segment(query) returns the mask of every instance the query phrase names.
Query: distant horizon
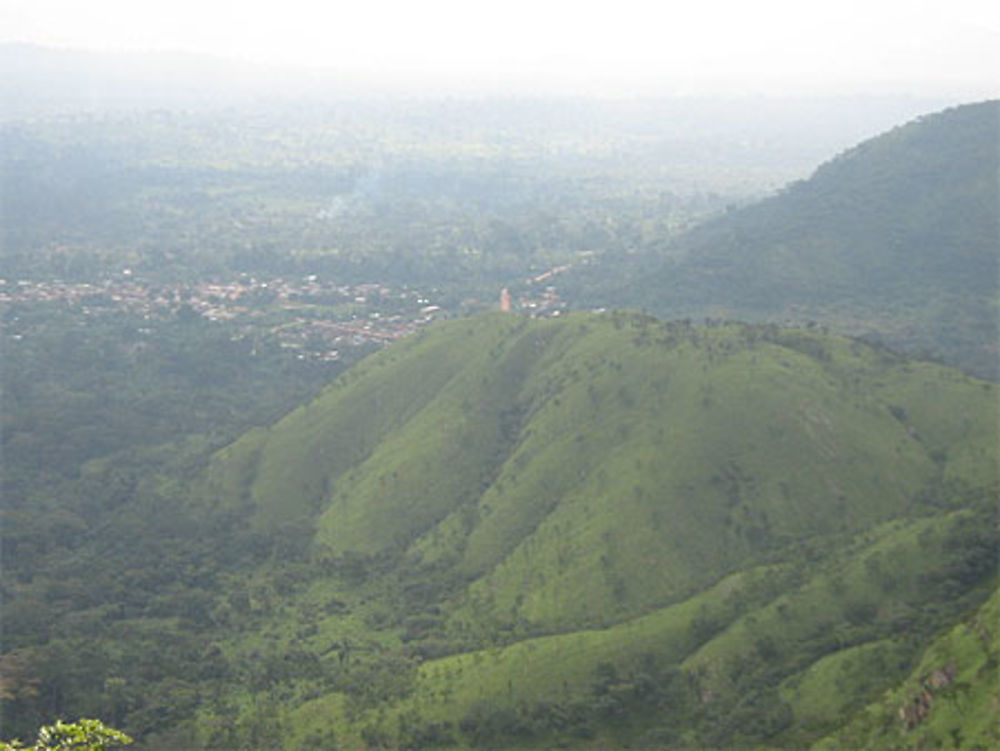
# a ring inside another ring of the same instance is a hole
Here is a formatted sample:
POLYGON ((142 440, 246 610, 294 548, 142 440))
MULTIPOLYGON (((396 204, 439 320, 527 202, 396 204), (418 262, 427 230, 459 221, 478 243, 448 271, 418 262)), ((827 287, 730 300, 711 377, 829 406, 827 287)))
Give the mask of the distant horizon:
MULTIPOLYGON (((1000 86, 995 90, 975 86, 929 87, 899 85, 853 89, 767 88, 752 89, 719 85, 703 89, 679 86, 632 85, 609 82, 602 86, 561 84, 545 81, 521 81, 497 77, 491 81, 452 79, 419 79, 335 68, 247 61, 206 52, 178 50, 104 50, 16 41, 0 41, 0 53, 21 50, 26 54, 84 56, 110 64, 125 60, 131 64, 128 68, 109 68, 104 72, 120 80, 142 80, 165 75, 180 79, 187 75, 208 76, 196 82, 208 89, 221 80, 247 88, 275 86, 295 82, 302 90, 289 90, 289 96, 308 95, 309 90, 336 92, 359 96, 423 98, 457 97, 464 98, 643 100, 737 101, 744 100, 783 101, 863 100, 870 99, 928 102, 948 106, 1000 98, 1000 86)), ((66 69, 71 73, 84 72, 66 69)))
POLYGON ((303 76, 401 92, 492 93, 617 97, 846 96, 904 96, 966 100, 992 98, 1000 94, 1000 10, 995 3, 972 0, 865 3, 855 0, 807 7, 788 0, 764 0, 752 7, 729 0, 709 0, 693 7, 653 9, 635 0, 615 3, 511 0, 504 8, 434 0, 415 6, 394 0, 375 0, 364 7, 316 7, 302 0, 288 0, 278 9, 269 4, 179 0, 138 4, 99 0, 83 5, 65 0, 11 0, 0 12, 0 44, 26 44, 54 50, 149 56, 149 60, 190 59, 254 70, 268 76, 303 76))

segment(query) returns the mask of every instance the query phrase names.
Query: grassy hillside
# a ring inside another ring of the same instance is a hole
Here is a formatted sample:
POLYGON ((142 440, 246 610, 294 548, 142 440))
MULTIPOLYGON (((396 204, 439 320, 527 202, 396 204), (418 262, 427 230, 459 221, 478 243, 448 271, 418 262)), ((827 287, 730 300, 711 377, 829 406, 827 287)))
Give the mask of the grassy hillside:
POLYGON ((997 721, 997 711, 1000 704, 1000 679, 997 669, 1000 654, 1000 591, 996 591, 981 608, 930 644, 911 673, 895 687, 862 711, 842 730, 816 744, 817 751, 905 749, 927 747, 983 749, 996 748, 1000 741, 1000 725, 997 721))
POLYGON ((851 334, 876 332, 887 341, 918 351, 925 350, 986 376, 996 376, 997 360, 998 190, 1000 103, 991 101, 954 108, 924 117, 861 144, 820 167, 810 179, 794 183, 774 197, 728 213, 689 232, 672 247, 672 261, 640 281, 642 301, 650 310, 669 315, 705 314, 774 319, 821 320, 851 334))
POLYGON ((332 555, 407 552, 417 561, 445 564, 473 582, 467 610, 493 619, 525 621, 533 630, 602 622, 608 613, 638 612, 695 591, 730 570, 748 556, 805 536, 859 528, 899 514, 924 497, 930 502, 950 481, 987 483, 995 472, 987 441, 996 427, 987 419, 994 393, 948 371, 923 365, 879 366, 875 351, 819 335, 729 327, 699 329, 622 316, 603 318, 580 316, 568 321, 535 322, 499 317, 454 324, 375 358, 265 433, 253 432, 218 456, 210 473, 217 492, 232 503, 249 498, 258 524, 271 526, 304 517, 316 520, 316 543, 332 555), (925 405, 928 394, 947 404, 959 392, 964 403, 942 415, 925 405), (875 368, 887 382, 877 386, 871 381, 875 368))
POLYGON ((922 640, 979 604, 989 591, 996 549, 995 530, 987 519, 996 502, 996 387, 934 364, 908 361, 869 345, 808 330, 736 324, 700 327, 625 314, 582 314, 545 321, 498 315, 440 325, 372 357, 270 429, 255 431, 213 457, 200 491, 222 508, 247 508, 259 533, 307 550, 309 566, 294 573, 279 557, 252 578, 254 625, 226 647, 236 660, 267 651, 314 654, 326 689, 302 684, 277 705, 290 748, 304 747, 329 731, 346 744, 539 746, 557 742, 597 748, 642 743, 800 747, 833 728, 905 674, 922 640), (858 675, 860 659, 885 664, 878 676, 858 675))
POLYGON ((723 749, 768 738, 768 746, 802 748, 820 730, 839 724, 889 681, 903 676, 914 649, 898 632, 899 622, 938 600, 941 591, 925 585, 939 564, 942 548, 964 521, 961 516, 910 524, 890 523, 849 542, 848 550, 806 573, 779 566, 758 567, 730 577, 683 602, 610 627, 527 639, 508 645, 432 660, 420 666, 408 697, 362 715, 361 724, 395 739, 401 726, 457 743, 540 746, 556 742, 598 749, 656 742, 723 749), (888 575, 880 564, 891 560, 907 562, 888 575))

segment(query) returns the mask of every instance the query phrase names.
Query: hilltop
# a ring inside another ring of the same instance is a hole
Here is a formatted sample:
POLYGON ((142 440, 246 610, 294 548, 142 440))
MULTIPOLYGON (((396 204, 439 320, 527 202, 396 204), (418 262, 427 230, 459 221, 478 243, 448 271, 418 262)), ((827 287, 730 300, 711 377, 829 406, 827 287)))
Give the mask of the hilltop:
POLYGON ((869 334, 912 351, 926 351, 987 377, 997 377, 997 282, 1000 259, 998 201, 1000 102, 989 101, 956 107, 920 118, 862 143, 819 167, 809 179, 793 183, 770 198, 730 211, 689 231, 667 247, 668 258, 637 281, 643 305, 661 315, 704 315, 773 320, 820 320, 852 334, 869 334))
MULTIPOLYGON (((726 746, 753 741, 779 747, 807 744, 906 674, 926 638, 984 600, 992 585, 995 532, 987 521, 997 485, 995 387, 938 365, 906 360, 881 348, 811 330, 732 324, 703 327, 619 313, 540 321, 500 315, 436 326, 371 357, 271 428, 255 430, 216 455, 200 481, 199 495, 302 553, 327 574, 259 606, 254 634, 271 633, 281 650, 323 655, 329 691, 284 706, 298 742, 313 732, 394 744, 547 744, 556 741, 595 748, 641 741, 726 746), (872 659, 884 666, 876 677, 857 669, 872 659), (819 676, 841 674, 836 694, 819 676)), ((226 648, 236 655, 259 647, 258 636, 243 635, 226 648)))

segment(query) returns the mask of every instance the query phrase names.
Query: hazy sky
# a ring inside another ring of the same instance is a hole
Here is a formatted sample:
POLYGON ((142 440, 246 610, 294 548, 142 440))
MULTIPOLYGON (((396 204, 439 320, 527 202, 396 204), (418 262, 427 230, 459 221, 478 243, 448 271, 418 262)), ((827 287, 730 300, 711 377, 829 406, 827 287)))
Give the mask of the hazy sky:
POLYGON ((680 92, 828 92, 957 93, 989 96, 1000 92, 1000 0, 689 0, 685 2, 620 0, 349 0, 0 0, 0 40, 104 50, 165 50, 201 52, 259 62, 327 67, 391 79, 423 77, 456 82, 519 82, 600 90, 624 87, 680 92))

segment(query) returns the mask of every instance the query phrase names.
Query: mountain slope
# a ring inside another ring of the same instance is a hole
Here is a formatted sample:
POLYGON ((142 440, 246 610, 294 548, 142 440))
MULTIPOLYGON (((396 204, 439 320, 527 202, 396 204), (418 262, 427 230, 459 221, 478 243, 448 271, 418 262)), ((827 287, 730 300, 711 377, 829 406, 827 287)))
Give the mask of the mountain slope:
POLYGON ((252 434, 217 458, 212 470, 217 492, 229 498, 250 497, 257 522, 264 527, 306 516, 316 520, 316 542, 332 555, 408 552, 427 564, 443 562, 471 580, 469 607, 548 629, 602 621, 608 612, 637 612, 703 587, 750 555, 802 537, 858 528, 897 515, 953 477, 978 484, 991 479, 989 391, 970 389, 960 377, 923 365, 891 369, 892 394, 861 379, 879 355, 851 343, 815 335, 732 327, 700 329, 623 317, 536 322, 503 317, 455 324, 376 357, 310 405, 301 408, 264 434, 252 434), (950 406, 947 419, 923 406, 929 390, 950 406), (962 392, 960 408, 949 401, 962 392))
POLYGON ((606 747, 667 735, 663 717, 678 725, 673 738, 720 747, 740 741, 802 746, 901 677, 920 640, 981 601, 989 590, 995 540, 984 522, 996 496, 996 387, 935 364, 908 361, 879 348, 809 330, 743 325, 694 326, 627 314, 580 315, 545 321, 499 315, 439 325, 368 359, 311 402, 268 429, 255 431, 213 457, 199 493, 222 508, 245 508, 260 533, 281 540, 306 534, 318 572, 306 588, 255 607, 265 620, 226 648, 251 660, 268 632, 281 649, 324 655, 338 649, 334 688, 287 705, 290 725, 406 746, 412 734, 436 742, 547 744, 571 726, 584 733, 572 743, 606 747), (866 653, 897 666, 832 698, 822 691, 822 677, 866 653), (669 697, 691 712, 656 710, 669 697), (369 675, 361 699, 350 675, 369 675), (651 680, 649 696, 634 686, 651 680))
POLYGON ((997 667, 1000 657, 1000 589, 979 610, 929 645, 916 667, 903 682, 868 707, 843 729, 816 745, 818 751, 878 749, 903 749, 928 746, 943 747, 994 748, 1000 743, 1000 726, 996 721, 1000 690, 997 667))
POLYGON ((727 315, 805 320, 816 318, 853 333, 878 332, 886 340, 917 350, 926 349, 986 376, 997 374, 997 283, 1000 254, 1000 228, 997 173, 1000 166, 1000 102, 990 101, 958 107, 924 117, 863 143, 821 166, 810 179, 792 184, 777 196, 729 213, 690 231, 672 247, 672 260, 639 283, 641 300, 653 311, 674 316, 710 311, 727 315))

